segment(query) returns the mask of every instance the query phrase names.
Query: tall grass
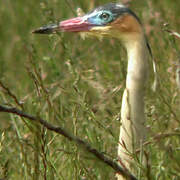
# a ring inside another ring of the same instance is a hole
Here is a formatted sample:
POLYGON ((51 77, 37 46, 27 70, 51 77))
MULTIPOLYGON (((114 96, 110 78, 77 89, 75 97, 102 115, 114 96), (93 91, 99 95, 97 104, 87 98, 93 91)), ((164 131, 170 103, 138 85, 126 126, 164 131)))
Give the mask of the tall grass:
MULTIPOLYGON (((101 42, 94 38, 83 40, 76 34, 63 34, 48 36, 35 36, 31 34, 32 30, 42 25, 75 16, 75 9, 80 6, 86 12, 92 7, 109 2, 104 0, 96 2, 79 0, 75 1, 69 0, 13 1, 8 0, 1 2, 0 10, 1 17, 0 26, 0 79, 4 86, 0 85, 0 103, 19 108, 29 113, 47 120, 51 123, 63 127, 73 134, 83 139, 102 152, 115 159, 117 158, 117 150, 120 121, 120 109, 126 74, 126 53, 119 43, 113 39, 105 39, 101 42)), ((179 32, 180 1, 176 0, 172 1, 168 0, 160 1, 151 0, 147 1, 133 0, 130 7, 136 12, 144 24, 158 68, 159 84, 156 92, 152 92, 151 87, 153 76, 149 82, 146 98, 146 111, 148 132, 146 145, 144 147, 148 160, 148 166, 141 173, 142 179, 175 180, 180 179, 180 128, 180 99, 179 90, 176 84, 176 70, 180 55, 179 45, 180 41, 164 30, 163 23, 169 23, 169 29, 179 32)), ((63 137, 47 130, 38 124, 16 116, 0 113, 0 179, 60 179, 65 180, 78 179, 115 179, 115 172, 110 168, 85 151, 63 137)))

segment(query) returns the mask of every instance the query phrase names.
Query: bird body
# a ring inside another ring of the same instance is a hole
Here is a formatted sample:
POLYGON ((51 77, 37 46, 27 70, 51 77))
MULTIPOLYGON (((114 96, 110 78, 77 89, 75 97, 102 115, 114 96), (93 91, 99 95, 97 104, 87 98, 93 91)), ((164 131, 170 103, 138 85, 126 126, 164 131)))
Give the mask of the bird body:
MULTIPOLYGON (((110 3, 99 7, 86 14, 81 17, 74 18, 60 22, 59 24, 47 26, 42 27, 34 31, 34 33, 41 33, 43 34, 54 33, 58 31, 76 32, 80 32, 87 33, 90 35, 100 37, 112 37, 120 40, 127 50, 128 62, 126 83, 126 87, 123 96, 122 100, 121 113, 121 122, 119 142, 118 154, 121 161, 128 169, 131 169, 132 160, 128 154, 129 152, 134 153, 136 149, 140 147, 140 145, 144 140, 146 135, 145 124, 144 101, 145 88, 148 76, 148 57, 151 52, 145 36, 143 27, 138 18, 130 9, 121 4, 117 3, 110 3)), ((120 175, 118 179, 123 179, 120 175)))

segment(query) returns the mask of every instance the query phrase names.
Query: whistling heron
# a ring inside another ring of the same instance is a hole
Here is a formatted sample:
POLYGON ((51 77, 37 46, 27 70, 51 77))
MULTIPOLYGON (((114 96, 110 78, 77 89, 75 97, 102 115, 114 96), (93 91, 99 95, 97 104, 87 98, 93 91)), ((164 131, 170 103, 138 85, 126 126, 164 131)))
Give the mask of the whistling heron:
POLYGON ((127 76, 126 81, 126 88, 123 95, 121 111, 121 120, 122 124, 120 128, 120 135, 118 152, 121 163, 127 167, 131 169, 131 163, 132 161, 126 150, 131 153, 135 152, 135 148, 139 148, 140 144, 144 141, 146 133, 145 126, 144 99, 145 85, 147 80, 149 67, 148 64, 148 57, 151 51, 146 38, 143 27, 135 13, 125 6, 121 4, 117 3, 110 3, 96 8, 90 12, 81 17, 78 17, 63 21, 58 24, 51 25, 42 27, 32 32, 35 33, 48 34, 58 32, 56 31, 73 32, 86 32, 89 34, 96 36, 104 36, 116 38, 120 40, 125 47, 127 51, 128 61, 127 76))

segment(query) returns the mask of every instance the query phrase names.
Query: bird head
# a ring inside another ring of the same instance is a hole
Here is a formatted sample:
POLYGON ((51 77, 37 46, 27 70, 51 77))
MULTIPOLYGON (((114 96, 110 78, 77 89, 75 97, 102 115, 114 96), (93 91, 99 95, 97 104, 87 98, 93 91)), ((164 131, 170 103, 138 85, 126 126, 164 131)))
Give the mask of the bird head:
POLYGON ((81 17, 78 17, 62 21, 58 24, 48 25, 49 26, 44 26, 32 32, 35 33, 48 34, 55 33, 59 31, 68 32, 80 32, 87 33, 90 35, 103 37, 101 36, 108 36, 121 39, 122 40, 127 41, 128 38, 132 39, 131 35, 135 35, 142 34, 142 27, 140 22, 138 18, 130 9, 125 6, 121 4, 115 3, 110 3, 96 8, 90 12, 81 17))

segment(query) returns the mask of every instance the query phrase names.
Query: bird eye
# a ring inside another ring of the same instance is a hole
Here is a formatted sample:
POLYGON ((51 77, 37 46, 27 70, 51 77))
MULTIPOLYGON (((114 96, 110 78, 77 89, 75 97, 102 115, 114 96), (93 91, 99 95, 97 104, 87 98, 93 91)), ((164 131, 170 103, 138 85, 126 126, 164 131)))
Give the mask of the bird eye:
POLYGON ((106 21, 109 19, 110 15, 107 13, 102 13, 100 16, 100 18, 106 21))

